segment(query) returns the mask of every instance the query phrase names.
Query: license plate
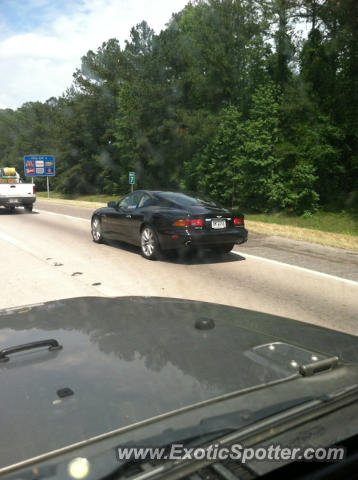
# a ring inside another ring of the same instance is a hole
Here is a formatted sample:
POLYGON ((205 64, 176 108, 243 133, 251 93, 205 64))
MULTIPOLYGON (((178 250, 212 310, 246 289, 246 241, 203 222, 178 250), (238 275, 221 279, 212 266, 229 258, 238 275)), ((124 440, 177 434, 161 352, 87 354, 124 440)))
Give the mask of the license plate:
POLYGON ((215 229, 221 229, 226 228, 226 220, 212 220, 212 228, 215 229))
POLYGON ((17 203, 17 199, 9 199, 9 203, 17 203))

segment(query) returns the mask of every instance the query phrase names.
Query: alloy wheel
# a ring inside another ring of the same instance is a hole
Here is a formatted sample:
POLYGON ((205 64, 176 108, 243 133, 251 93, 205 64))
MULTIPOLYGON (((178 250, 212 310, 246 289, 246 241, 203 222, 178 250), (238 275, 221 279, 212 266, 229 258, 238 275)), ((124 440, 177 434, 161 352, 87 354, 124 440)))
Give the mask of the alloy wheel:
POLYGON ((149 258, 153 256, 155 251, 155 239, 153 231, 148 227, 147 227, 142 231, 141 240, 141 246, 143 254, 145 257, 149 258))
POLYGON ((100 242, 102 238, 102 234, 100 222, 98 218, 95 218, 92 223, 92 236, 95 242, 100 242))

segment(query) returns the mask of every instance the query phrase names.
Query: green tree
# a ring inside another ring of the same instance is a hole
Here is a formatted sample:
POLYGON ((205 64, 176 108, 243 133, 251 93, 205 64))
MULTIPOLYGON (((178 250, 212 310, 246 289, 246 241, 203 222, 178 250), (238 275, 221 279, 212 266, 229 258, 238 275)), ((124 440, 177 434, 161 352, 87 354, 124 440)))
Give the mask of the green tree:
POLYGON ((292 63, 294 60, 295 51, 294 40, 294 22, 297 5, 296 0, 274 0, 268 12, 268 14, 273 24, 274 31, 273 38, 275 46, 275 51, 270 60, 271 71, 273 80, 280 86, 281 90, 283 90, 292 77, 292 63))
POLYGON ((281 206, 285 194, 282 182, 280 159, 277 153, 277 147, 279 136, 279 108, 280 96, 277 88, 271 81, 258 87, 252 97, 253 106, 250 111, 249 118, 245 123, 244 130, 245 143, 243 149, 243 154, 239 163, 235 177, 239 197, 246 206, 253 210, 262 211, 267 211, 281 206))
POLYGON ((229 106, 222 110, 219 121, 216 134, 210 143, 200 152, 194 156, 193 161, 185 163, 185 171, 186 187, 191 190, 200 190, 210 195, 225 204, 229 204, 233 205, 236 203, 235 192, 235 177, 237 167, 241 161, 243 145, 243 126, 241 116, 237 108, 233 106, 229 106))

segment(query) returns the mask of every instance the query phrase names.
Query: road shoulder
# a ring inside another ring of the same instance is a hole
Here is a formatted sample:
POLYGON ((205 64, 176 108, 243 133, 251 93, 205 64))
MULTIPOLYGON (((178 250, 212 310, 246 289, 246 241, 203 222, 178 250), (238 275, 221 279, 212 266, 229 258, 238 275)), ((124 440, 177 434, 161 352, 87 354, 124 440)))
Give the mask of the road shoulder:
POLYGON ((249 231, 249 238, 247 243, 235 247, 235 251, 245 254, 256 256, 303 268, 358 282, 358 252, 308 242, 300 240, 295 240, 274 235, 268 235, 253 233, 249 231))
POLYGON ((286 225, 253 221, 246 221, 247 228, 252 232, 257 234, 272 235, 291 239, 306 242, 358 252, 358 237, 356 236, 342 234, 311 229, 296 227, 290 225, 286 225))

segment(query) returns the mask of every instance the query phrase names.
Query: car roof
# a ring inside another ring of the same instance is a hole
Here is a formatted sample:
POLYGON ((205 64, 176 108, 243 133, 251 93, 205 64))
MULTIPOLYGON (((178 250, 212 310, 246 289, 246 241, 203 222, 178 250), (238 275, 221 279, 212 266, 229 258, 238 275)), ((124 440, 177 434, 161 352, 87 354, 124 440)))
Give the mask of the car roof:
POLYGON ((170 190, 154 190, 140 189, 138 190, 134 190, 134 191, 127 194, 128 195, 130 195, 132 193, 147 193, 151 195, 159 195, 165 193, 181 194, 186 195, 186 193, 185 192, 170 190))

